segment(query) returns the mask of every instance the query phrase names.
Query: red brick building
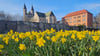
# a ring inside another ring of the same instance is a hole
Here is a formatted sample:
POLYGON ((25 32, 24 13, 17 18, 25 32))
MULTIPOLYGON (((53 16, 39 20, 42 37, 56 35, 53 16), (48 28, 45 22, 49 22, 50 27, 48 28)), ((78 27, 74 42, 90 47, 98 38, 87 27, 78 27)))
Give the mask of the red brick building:
POLYGON ((92 27, 93 23, 93 14, 84 9, 85 10, 82 10, 74 12, 68 14, 62 18, 62 22, 67 25, 72 26, 85 25, 87 27, 92 27))

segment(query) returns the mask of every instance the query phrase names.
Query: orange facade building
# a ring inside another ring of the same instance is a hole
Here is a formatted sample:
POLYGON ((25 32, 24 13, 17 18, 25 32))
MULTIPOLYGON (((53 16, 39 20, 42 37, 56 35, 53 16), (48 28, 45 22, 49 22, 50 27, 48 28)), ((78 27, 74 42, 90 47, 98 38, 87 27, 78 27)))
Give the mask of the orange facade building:
POLYGON ((84 9, 85 10, 82 10, 74 12, 68 14, 62 18, 62 22, 67 25, 72 26, 85 25, 87 27, 92 27, 93 23, 93 14, 84 9))

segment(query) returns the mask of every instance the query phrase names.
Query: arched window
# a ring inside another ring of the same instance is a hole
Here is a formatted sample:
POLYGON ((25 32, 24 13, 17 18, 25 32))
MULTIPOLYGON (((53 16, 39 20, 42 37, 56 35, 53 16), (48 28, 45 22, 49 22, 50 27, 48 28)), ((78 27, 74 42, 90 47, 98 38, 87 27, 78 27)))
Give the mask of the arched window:
POLYGON ((52 23, 52 18, 50 16, 50 23, 52 23))

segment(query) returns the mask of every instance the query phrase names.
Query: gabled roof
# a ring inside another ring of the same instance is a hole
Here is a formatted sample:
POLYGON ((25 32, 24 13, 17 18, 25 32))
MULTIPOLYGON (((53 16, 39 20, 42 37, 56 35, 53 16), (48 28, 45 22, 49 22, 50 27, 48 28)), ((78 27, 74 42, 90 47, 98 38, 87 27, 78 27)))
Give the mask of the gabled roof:
POLYGON ((54 16, 53 12, 51 11, 44 14, 47 16, 54 16))
POLYGON ((39 17, 45 17, 45 13, 37 12, 36 12, 39 17))
POLYGON ((43 17, 50 16, 54 16, 53 12, 51 11, 46 13, 36 12, 39 17, 43 17))
POLYGON ((85 9, 82 10, 70 13, 63 17, 63 18, 72 16, 84 13, 88 13, 93 14, 89 12, 85 9))

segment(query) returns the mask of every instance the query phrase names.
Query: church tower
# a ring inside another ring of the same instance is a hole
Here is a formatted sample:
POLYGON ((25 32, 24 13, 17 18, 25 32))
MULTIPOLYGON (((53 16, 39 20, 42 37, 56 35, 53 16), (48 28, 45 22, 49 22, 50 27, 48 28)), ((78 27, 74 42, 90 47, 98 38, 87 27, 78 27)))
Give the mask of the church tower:
POLYGON ((31 14, 34 15, 34 9, 32 5, 31 10, 31 14))
POLYGON ((27 14, 27 9, 25 3, 24 5, 23 12, 24 22, 25 20, 26 17, 25 17, 27 14))

